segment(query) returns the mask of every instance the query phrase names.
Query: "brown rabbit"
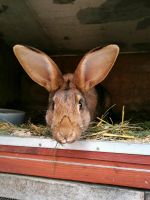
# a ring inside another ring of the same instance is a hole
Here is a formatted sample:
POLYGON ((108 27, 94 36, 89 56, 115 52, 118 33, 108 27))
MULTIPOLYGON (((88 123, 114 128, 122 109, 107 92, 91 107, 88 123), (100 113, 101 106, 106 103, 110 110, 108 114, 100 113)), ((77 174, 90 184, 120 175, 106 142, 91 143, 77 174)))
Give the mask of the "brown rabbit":
POLYGON ((71 143, 78 139, 82 133, 88 128, 90 121, 96 117, 98 107, 99 107, 98 95, 94 87, 99 83, 103 81, 108 74, 115 62, 119 52, 119 47, 116 45, 109 45, 101 49, 100 48, 96 48, 90 51, 82 58, 75 71, 74 74, 70 74, 62 75, 55 62, 47 55, 41 51, 31 47, 20 45, 15 45, 13 49, 16 56, 18 60, 24 69, 31 78, 40 85, 47 89, 50 94, 49 97, 49 104, 48 109, 46 115, 46 120, 47 124, 52 132, 53 136, 58 142, 63 143, 71 143))

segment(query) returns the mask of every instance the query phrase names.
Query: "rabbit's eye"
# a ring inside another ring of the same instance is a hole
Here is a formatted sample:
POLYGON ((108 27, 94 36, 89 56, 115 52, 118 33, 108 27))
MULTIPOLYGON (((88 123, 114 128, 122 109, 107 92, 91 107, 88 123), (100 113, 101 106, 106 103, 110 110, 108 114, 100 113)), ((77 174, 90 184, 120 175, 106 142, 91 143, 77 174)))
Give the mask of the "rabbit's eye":
POLYGON ((79 109, 80 111, 83 107, 83 99, 80 99, 79 102, 79 109))

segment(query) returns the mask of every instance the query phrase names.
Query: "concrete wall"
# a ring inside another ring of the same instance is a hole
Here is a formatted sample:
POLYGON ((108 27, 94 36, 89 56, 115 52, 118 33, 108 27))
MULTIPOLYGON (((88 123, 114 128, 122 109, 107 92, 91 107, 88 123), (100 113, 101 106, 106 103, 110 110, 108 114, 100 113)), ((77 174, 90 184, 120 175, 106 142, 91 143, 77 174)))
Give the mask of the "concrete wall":
POLYGON ((145 200, 150 200, 150 192, 146 192, 145 195, 145 200))
POLYGON ((0 31, 1 35, 8 44, 12 45, 18 43, 28 44, 42 49, 49 50, 53 54, 69 54, 74 53, 78 54, 94 47, 110 43, 116 43, 120 45, 122 51, 150 51, 150 5, 149 0, 144 0, 140 1, 136 0, 132 1, 128 0, 64 0, 13 0, 0 0, 0 27, 2 27, 0 31))
POLYGON ((120 200, 149 200, 150 198, 150 193, 146 192, 147 191, 133 189, 129 188, 124 188, 112 186, 106 186, 95 184, 91 184, 76 182, 57 180, 48 179, 31 177, 25 176, 5 174, 0 174, 0 197, 15 198, 15 199, 28 200, 34 200, 32 199, 39 200, 82 200, 113 200, 111 199, 120 200))

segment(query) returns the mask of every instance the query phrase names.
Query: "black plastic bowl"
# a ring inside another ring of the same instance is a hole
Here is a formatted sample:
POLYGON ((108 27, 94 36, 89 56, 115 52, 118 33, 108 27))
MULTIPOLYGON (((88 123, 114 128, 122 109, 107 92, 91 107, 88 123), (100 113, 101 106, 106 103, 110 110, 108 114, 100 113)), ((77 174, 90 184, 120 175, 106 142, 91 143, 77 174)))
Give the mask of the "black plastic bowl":
POLYGON ((25 114, 25 112, 19 110, 7 109, 0 108, 0 121, 8 122, 16 125, 20 124, 24 122, 25 114))

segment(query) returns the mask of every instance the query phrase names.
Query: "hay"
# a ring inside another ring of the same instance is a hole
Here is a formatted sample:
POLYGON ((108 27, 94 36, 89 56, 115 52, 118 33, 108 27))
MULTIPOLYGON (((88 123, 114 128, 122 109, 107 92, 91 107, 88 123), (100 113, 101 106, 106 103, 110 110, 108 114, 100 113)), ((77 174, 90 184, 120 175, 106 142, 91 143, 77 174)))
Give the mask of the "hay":
POLYGON ((20 125, 22 126, 17 126, 10 123, 4 122, 0 122, 0 132, 1 136, 2 134, 6 135, 23 136, 43 136, 45 137, 49 136, 50 138, 51 134, 46 126, 42 125, 36 125, 30 122, 29 122, 25 124, 20 125))
MULTIPOLYGON (((97 118, 97 121, 91 123, 88 129, 85 133, 82 134, 81 139, 86 139, 107 140, 120 140, 135 141, 146 142, 150 142, 150 121, 148 121, 138 124, 132 124, 128 122, 130 121, 124 121, 125 112, 123 106, 122 113, 122 118, 120 123, 115 123, 115 125, 111 119, 109 121, 104 120, 105 114, 101 118, 97 118)), ((0 134, 20 136, 32 136, 49 137, 47 138, 52 137, 52 136, 49 130, 46 126, 40 125, 36 125, 30 122, 23 124, 20 126, 16 126, 12 124, 4 122, 0 122, 0 134)))
MULTIPOLYGON (((125 108, 123 105, 122 111, 121 122, 119 123, 113 123, 112 119, 108 120, 111 122, 104 120, 105 117, 108 112, 108 109, 105 114, 101 117, 103 118, 97 118, 98 120, 98 122, 92 123, 91 124, 88 130, 82 135, 82 139, 87 139, 106 140, 139 140, 143 142, 145 141, 150 142, 150 122, 144 122, 140 124, 132 124, 128 122, 130 121, 125 121, 125 108)), ((113 107, 114 106, 112 106, 109 110, 113 107)))
MULTIPOLYGON (((112 139, 134 139, 140 137, 138 136, 142 137, 142 134, 137 134, 144 131, 147 131, 143 129, 143 128, 138 125, 131 124, 127 121, 122 122, 117 124, 109 123, 106 121, 102 119, 98 118, 99 121, 97 123, 96 122, 94 126, 93 122, 87 131, 86 131, 82 137, 84 139, 98 139, 96 140, 107 138, 105 137, 112 139)), ((145 135, 144 133, 144 136, 147 136, 147 134, 145 135)), ((149 133, 150 135, 150 132, 149 133)))
MULTIPOLYGON (((86 132, 82 134, 81 139, 86 139, 107 140, 140 140, 143 142, 150 142, 150 130, 148 126, 145 126, 148 124, 149 126, 150 122, 146 122, 141 124, 141 126, 132 124, 126 121, 116 124, 112 124, 100 118, 99 117, 97 122, 91 122, 90 126, 86 132)), ((40 125, 36 125, 30 122, 26 124, 24 124, 20 126, 16 126, 12 124, 4 122, 0 122, 0 135, 4 135, 25 136, 23 137, 33 136, 48 137, 52 137, 52 136, 49 130, 46 126, 40 125)))

